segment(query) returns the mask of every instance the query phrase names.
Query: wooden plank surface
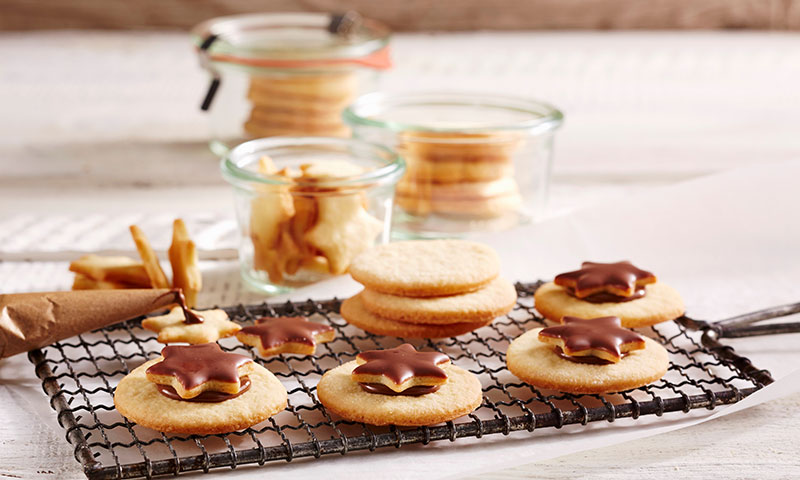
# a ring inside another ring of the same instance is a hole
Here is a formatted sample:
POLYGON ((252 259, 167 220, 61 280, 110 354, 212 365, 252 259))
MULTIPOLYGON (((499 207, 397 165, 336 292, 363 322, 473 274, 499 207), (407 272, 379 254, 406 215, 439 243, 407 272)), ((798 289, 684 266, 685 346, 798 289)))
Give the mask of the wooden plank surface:
POLYGON ((4 0, 0 6, 0 30, 54 29, 187 29, 205 19, 223 15, 257 12, 339 12, 353 9, 368 17, 382 21, 396 31, 461 31, 481 29, 494 30, 563 29, 702 29, 739 28, 787 30, 800 28, 800 1, 794 0, 479 0, 409 0, 398 2, 366 0, 319 0, 312 2, 297 2, 289 0, 228 0, 224 2, 212 0, 140 0, 134 1, 72 0, 68 2, 60 0, 4 0))

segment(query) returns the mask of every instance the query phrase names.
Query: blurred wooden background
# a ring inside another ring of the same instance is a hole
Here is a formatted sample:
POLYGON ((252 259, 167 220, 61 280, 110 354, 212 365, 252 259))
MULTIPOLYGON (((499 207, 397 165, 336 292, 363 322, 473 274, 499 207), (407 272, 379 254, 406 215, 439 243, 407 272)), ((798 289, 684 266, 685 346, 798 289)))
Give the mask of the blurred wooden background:
POLYGON ((404 0, 398 1, 374 0, 57 0, 0 0, 0 30, 69 29, 186 29, 201 21, 215 16, 252 12, 333 12, 353 9, 368 17, 383 21, 396 31, 440 31, 558 29, 714 29, 737 28, 784 30, 800 30, 800 0, 404 0))

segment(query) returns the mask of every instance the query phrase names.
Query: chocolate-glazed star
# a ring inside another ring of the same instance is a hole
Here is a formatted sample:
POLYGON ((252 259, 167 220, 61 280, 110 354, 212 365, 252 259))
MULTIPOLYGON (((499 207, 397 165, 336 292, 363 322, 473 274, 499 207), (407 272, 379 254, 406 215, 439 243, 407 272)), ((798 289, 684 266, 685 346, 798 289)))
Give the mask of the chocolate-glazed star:
POLYGON ((171 386, 181 398, 186 399, 195 397, 206 391, 221 392, 231 394, 238 394, 242 385, 241 378, 249 373, 253 364, 252 359, 242 355, 224 352, 216 343, 181 346, 166 346, 161 353, 163 360, 150 366, 146 371, 147 379, 156 384, 171 386))
POLYGON ((245 327, 235 336, 243 343, 258 348, 261 355, 266 356, 275 355, 283 353, 294 353, 308 355, 314 354, 317 344, 332 341, 335 336, 335 331, 331 326, 308 321, 305 317, 282 317, 270 318, 266 317, 258 320, 255 325, 245 327))
POLYGON ((655 283, 657 279, 653 273, 638 268, 626 260, 621 262, 609 263, 583 262, 580 270, 563 273, 555 277, 554 283, 565 288, 572 296, 589 301, 607 302, 612 301, 624 301, 642 297, 645 293, 645 285, 655 283))
POLYGON ((449 359, 446 355, 436 352, 418 352, 411 344, 404 344, 391 349, 366 351, 359 354, 355 359, 359 365, 352 372, 352 379, 362 385, 365 390, 374 393, 389 393, 380 387, 387 387, 394 393, 403 393, 407 390, 412 390, 407 394, 418 395, 432 392, 447 381, 447 373, 441 368, 449 363, 449 359), (414 389, 414 387, 435 387, 429 390, 414 389))
POLYGON ((625 353, 645 348, 644 338, 632 331, 621 327, 621 320, 617 317, 604 317, 589 319, 566 316, 562 319, 563 325, 545 328, 540 331, 538 337, 540 341, 553 345, 568 357, 595 357, 611 363, 618 363, 625 353))

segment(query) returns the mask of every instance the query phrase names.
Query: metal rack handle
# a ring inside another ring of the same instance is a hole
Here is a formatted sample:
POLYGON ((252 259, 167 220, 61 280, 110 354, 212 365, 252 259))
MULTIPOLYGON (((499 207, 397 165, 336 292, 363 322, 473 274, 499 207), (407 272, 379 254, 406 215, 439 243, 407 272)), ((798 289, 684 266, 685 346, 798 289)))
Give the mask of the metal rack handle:
POLYGON ((800 322, 791 322, 763 325, 753 325, 758 322, 800 313, 800 302, 758 310, 715 322, 705 322, 704 328, 714 332, 716 338, 738 338, 754 336, 790 333, 800 332, 800 322))

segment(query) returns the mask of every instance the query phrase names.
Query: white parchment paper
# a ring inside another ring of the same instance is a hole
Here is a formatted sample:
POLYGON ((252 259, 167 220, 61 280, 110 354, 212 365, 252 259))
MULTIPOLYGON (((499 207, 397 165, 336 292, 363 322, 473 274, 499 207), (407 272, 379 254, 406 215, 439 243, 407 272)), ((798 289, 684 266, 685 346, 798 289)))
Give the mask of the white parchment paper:
MULTIPOLYGON (((503 233, 481 235, 477 238, 496 247, 501 256, 505 277, 521 281, 552 278, 553 274, 578 267, 582 260, 610 261, 628 259, 658 274, 660 280, 675 286, 684 296, 690 317, 715 320, 761 308, 800 300, 800 201, 800 161, 759 168, 750 168, 707 177, 671 187, 655 189, 642 196, 617 198, 565 217, 503 233)), ((328 457, 321 461, 301 460, 289 464, 277 462, 265 470, 245 468, 224 472, 232 478, 282 474, 297 479, 310 479, 367 476, 371 478, 452 478, 519 465, 648 436, 700 423, 800 390, 800 373, 792 371, 800 358, 798 335, 779 337, 762 337, 728 341, 741 353, 751 358, 756 366, 770 369, 777 382, 736 405, 661 417, 647 416, 634 421, 629 419, 552 429, 488 436, 481 440, 467 439, 390 449, 373 454, 364 452, 328 457)), ((30 372, 31 378, 1 385, 9 398, 27 402, 26 410, 34 410, 41 422, 51 424, 57 438, 63 435, 42 397, 41 402, 31 400, 40 389, 25 356, 16 356, 0 364, 2 375, 18 371, 30 372)), ((361 288, 347 277, 324 282, 272 300, 345 297, 361 288)))

